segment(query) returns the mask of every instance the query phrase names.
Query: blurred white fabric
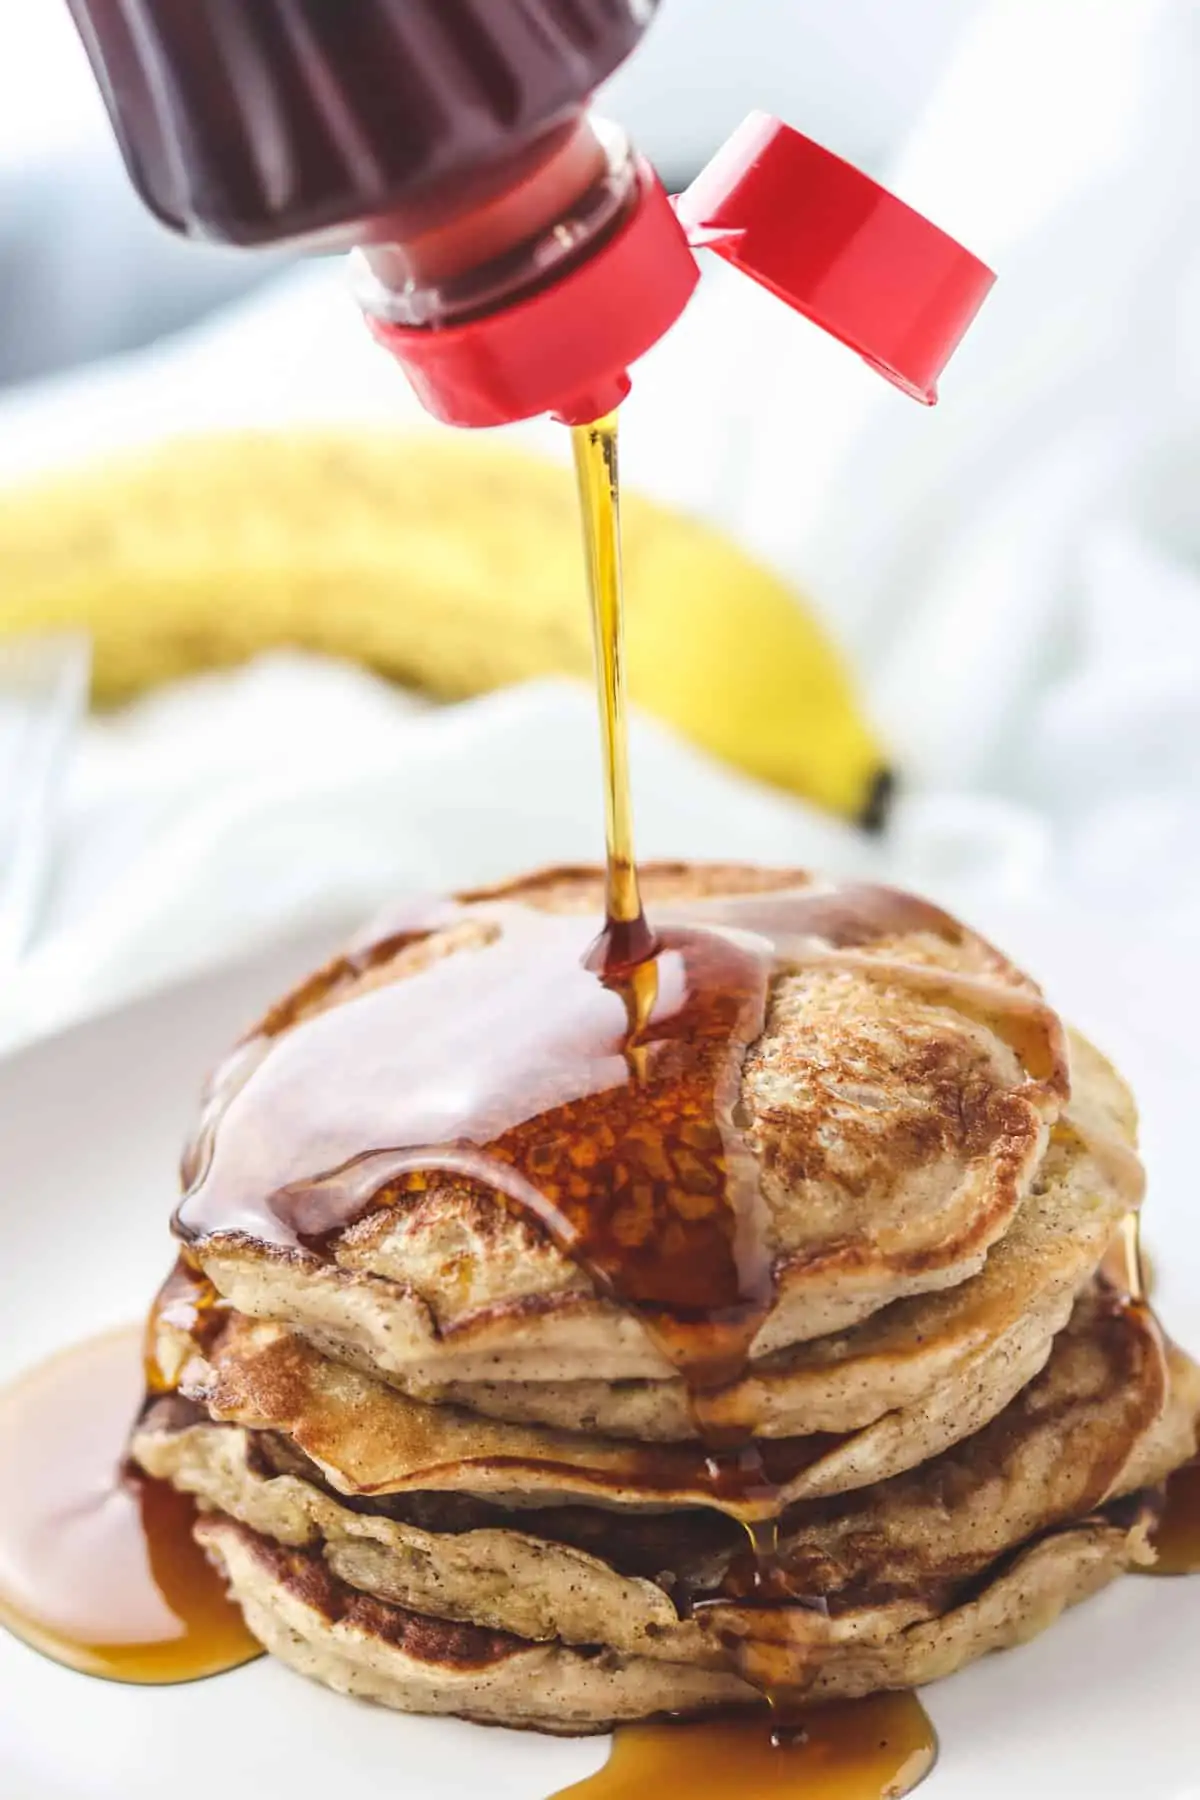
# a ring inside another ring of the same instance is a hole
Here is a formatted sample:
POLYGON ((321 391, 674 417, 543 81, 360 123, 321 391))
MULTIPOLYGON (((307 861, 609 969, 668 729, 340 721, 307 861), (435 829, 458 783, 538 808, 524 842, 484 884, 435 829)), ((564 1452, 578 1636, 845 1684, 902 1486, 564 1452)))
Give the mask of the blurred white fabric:
MULTIPOLYGON (((624 415, 624 466, 630 482, 715 519, 815 594, 858 658, 908 784, 891 834, 875 846, 710 764, 647 724, 638 732, 635 775, 642 850, 818 861, 921 885, 974 913, 1035 896, 1137 919, 1139 931, 1186 935, 1200 895, 1200 290, 1200 8, 1164 0, 994 0, 983 8, 891 180, 900 192, 995 263, 1002 280, 946 379, 944 404, 931 416, 889 390, 839 348, 727 271, 713 270, 681 324, 644 363, 624 415)), ((298 918, 365 911, 391 888, 483 878, 538 859, 592 856, 600 842, 596 738, 588 695, 556 684, 427 714, 359 675, 285 659, 152 701, 125 720, 91 726, 70 778, 54 903, 0 1010, 0 1029, 10 1040, 257 940, 298 918)), ((174 346, 0 404, 0 479, 185 428, 307 419, 371 419, 429 430, 396 373, 367 342, 332 267, 300 271, 174 346)), ((513 434, 561 457, 563 433, 538 423, 513 434)))

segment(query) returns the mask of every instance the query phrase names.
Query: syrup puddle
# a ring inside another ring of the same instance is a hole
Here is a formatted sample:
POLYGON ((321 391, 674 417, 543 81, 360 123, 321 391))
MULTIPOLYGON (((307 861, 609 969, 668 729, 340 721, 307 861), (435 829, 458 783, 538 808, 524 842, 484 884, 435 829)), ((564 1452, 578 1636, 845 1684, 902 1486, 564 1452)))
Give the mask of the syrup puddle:
POLYGON ((85 1341, 32 1371, 0 1396, 0 1623, 33 1648, 79 1672, 130 1683, 161 1684, 195 1680, 238 1666, 262 1653, 191 1534, 194 1503, 165 1484, 126 1472, 123 1461, 127 1436, 143 1397, 143 1330, 133 1326, 85 1341))
POLYGON ((808 1710, 785 1732, 775 1732, 769 1713, 704 1721, 624 1726, 615 1733, 609 1760, 597 1774, 559 1793, 553 1800, 715 1800, 894 1800, 911 1792, 931 1770, 938 1754, 934 1727, 918 1699, 910 1693, 896 1693, 808 1710))

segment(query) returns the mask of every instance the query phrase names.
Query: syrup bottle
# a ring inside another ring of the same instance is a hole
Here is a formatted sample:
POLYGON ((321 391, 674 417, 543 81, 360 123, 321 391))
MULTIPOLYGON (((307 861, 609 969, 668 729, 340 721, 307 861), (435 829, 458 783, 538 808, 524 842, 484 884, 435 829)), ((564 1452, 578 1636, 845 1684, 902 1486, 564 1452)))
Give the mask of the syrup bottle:
POLYGON ((451 424, 486 427, 548 412, 575 426, 603 418, 628 392, 628 368, 666 332, 685 307, 699 276, 693 249, 707 245, 850 345, 909 392, 931 402, 938 374, 991 285, 991 272, 954 242, 852 168, 773 119, 753 115, 676 206, 623 136, 588 116, 590 94, 638 42, 658 0, 152 0, 67 0, 103 90, 132 179, 149 207, 172 229, 233 244, 357 248, 362 300, 374 333, 400 361, 426 408, 451 424))
POLYGON ((585 168, 586 156, 571 151, 587 135, 582 119, 588 97, 634 47, 655 12, 654 0, 352 0, 67 0, 109 107, 131 178, 146 204, 171 228, 190 235, 242 246, 306 240, 346 248, 370 238, 416 244, 431 230, 469 216, 549 166, 585 168))

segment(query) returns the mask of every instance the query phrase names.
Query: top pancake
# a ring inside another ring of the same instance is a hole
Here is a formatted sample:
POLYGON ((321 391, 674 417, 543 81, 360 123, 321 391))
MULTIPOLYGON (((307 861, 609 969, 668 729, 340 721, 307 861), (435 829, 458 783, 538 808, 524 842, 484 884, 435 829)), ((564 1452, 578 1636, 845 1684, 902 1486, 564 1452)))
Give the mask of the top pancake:
MULTIPOLYGON (((848 1327, 901 1298, 954 1286, 979 1270, 1029 1192, 1068 1092, 1066 1033, 1033 984, 988 944, 932 907, 878 889, 822 890, 802 873, 721 866, 653 865, 643 875, 650 920, 681 919, 745 939, 763 921, 753 897, 797 891, 809 896, 803 931, 778 943, 764 1026, 742 1061, 734 1107, 743 1141, 756 1157, 774 1291, 751 1348, 758 1358, 848 1327)), ((390 1181, 379 1205, 313 1247, 277 1228, 273 1196, 330 1173, 332 1144, 342 1166, 386 1141, 387 1117, 373 1120, 374 1141, 347 1148, 346 1112, 369 1072, 345 1054, 347 1009, 369 1009, 382 987, 427 981, 445 957, 468 958, 496 940, 516 911, 599 914, 603 882, 599 870, 559 870, 477 895, 334 963, 278 1004, 215 1078, 188 1168, 202 1195, 235 1169, 238 1204, 204 1220, 192 1249, 216 1288, 242 1312, 294 1323, 405 1384, 664 1380, 674 1370, 636 1311, 604 1291, 523 1208, 469 1174, 425 1170, 390 1181), (298 1063, 317 1071, 328 1043, 328 1075, 308 1082, 299 1114, 292 1075, 298 1063)), ((431 1072, 454 1083, 454 1067, 431 1072)))

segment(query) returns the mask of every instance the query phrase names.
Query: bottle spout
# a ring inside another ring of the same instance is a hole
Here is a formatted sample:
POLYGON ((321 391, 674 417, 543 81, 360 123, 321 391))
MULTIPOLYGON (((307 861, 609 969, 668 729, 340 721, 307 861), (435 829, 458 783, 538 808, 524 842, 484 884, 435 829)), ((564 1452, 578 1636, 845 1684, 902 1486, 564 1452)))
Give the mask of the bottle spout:
POLYGON ((614 373, 603 382, 555 407, 552 414, 555 421, 568 426, 586 425, 603 418, 617 409, 630 392, 632 384, 628 370, 614 373))
POLYGON ((419 324, 389 306, 386 292, 367 301, 366 312, 372 334, 399 360, 423 405, 436 416, 457 426, 488 427, 548 413, 569 423, 586 423, 611 411, 629 392, 628 368, 662 337, 683 311, 700 278, 696 259, 661 182, 646 161, 621 147, 624 160, 605 179, 624 182, 622 211, 593 236, 582 236, 565 217, 544 238, 549 251, 565 243, 570 253, 555 265, 540 256, 536 245, 522 253, 523 280, 480 309, 419 324))

